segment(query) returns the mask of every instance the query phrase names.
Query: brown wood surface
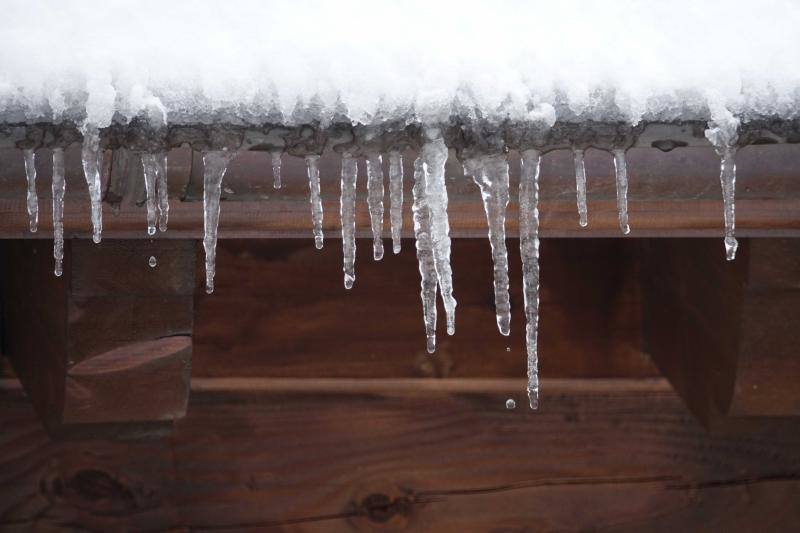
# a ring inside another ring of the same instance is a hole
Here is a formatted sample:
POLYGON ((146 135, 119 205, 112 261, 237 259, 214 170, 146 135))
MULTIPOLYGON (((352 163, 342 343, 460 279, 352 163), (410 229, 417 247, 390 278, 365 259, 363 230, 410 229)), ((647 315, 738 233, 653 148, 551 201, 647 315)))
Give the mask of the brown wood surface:
POLYGON ((545 398, 539 413, 523 408, 523 380, 446 380, 448 386, 438 387, 428 380, 271 380, 245 379, 196 381, 188 415, 169 438, 121 442, 103 440, 54 443, 42 432, 25 397, 9 385, 0 395, 0 416, 8 424, 0 436, 0 526, 7 531, 91 530, 444 531, 549 531, 580 530, 648 531, 792 531, 800 527, 800 425, 780 421, 748 434, 706 435, 664 381, 542 381, 545 398), (521 406, 514 410, 504 408, 507 397, 515 397, 521 406))
MULTIPOLYGON (((218 248, 215 294, 196 293, 193 376, 344 377, 382 378, 413 377, 522 377, 526 371, 521 270, 517 240, 508 240, 512 310, 511 336, 501 336, 495 323, 491 252, 487 239, 453 241, 454 288, 458 302, 455 336, 446 336, 443 309, 439 309, 438 349, 434 356, 427 355, 419 289, 420 280, 413 241, 405 240, 399 256, 388 252, 380 263, 372 260, 371 241, 358 240, 355 286, 349 291, 342 286, 341 242, 327 242, 323 250, 316 250, 311 240, 220 241, 218 248)), ((604 239, 572 240, 544 240, 541 250, 542 275, 540 353, 542 375, 550 377, 642 377, 658 375, 656 369, 642 351, 637 247, 634 241, 604 239)))

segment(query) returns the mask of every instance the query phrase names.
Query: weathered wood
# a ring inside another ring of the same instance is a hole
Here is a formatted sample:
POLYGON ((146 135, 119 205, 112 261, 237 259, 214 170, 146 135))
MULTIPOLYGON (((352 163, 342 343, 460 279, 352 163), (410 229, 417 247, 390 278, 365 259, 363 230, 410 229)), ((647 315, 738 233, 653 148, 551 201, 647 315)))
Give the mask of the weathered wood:
POLYGON ((657 241, 643 241, 643 306, 646 349, 686 401, 690 409, 708 425, 722 423, 722 417, 770 416, 800 416, 800 390, 795 383, 800 367, 796 352, 800 339, 800 272, 796 267, 800 262, 800 240, 752 239, 741 243, 740 252, 735 262, 725 262, 717 241, 664 239, 657 241))
MULTIPOLYGON (((512 316, 511 336, 505 338, 497 331, 493 298, 491 251, 487 240, 454 240, 452 259, 457 307, 456 336, 447 337, 441 309, 436 355, 427 355, 419 290, 420 279, 413 241, 404 241, 400 255, 387 254, 381 262, 372 261, 369 241, 358 241, 355 287, 348 291, 342 287, 341 242, 329 242, 318 251, 311 240, 220 241, 217 252, 216 292, 210 295, 198 292, 195 303, 194 376, 349 377, 377 378, 416 377, 524 377, 526 368, 522 287, 518 241, 509 239, 512 316)), ((642 349, 638 262, 636 242, 619 240, 564 240, 544 240, 541 250, 542 275, 540 352, 543 375, 551 377, 657 376, 657 371, 642 349)))
POLYGON ((190 241, 123 242, 106 240, 99 246, 87 241, 68 241, 65 246, 64 276, 54 277, 51 243, 44 241, 7 241, 2 244, 3 266, 4 346, 40 417, 52 433, 66 433, 81 425, 156 422, 170 421, 184 415, 188 395, 193 311, 194 243, 190 241), (151 254, 161 259, 156 269, 147 264, 151 254))
POLYGON ((800 425, 780 422, 747 435, 707 435, 689 415, 664 381, 542 381, 547 395, 540 412, 504 408, 508 396, 523 400, 523 380, 447 380, 444 388, 429 380, 260 380, 196 381, 190 410, 170 437, 132 442, 102 440, 54 443, 41 431, 24 396, 10 389, 0 393, 0 417, 8 423, 0 439, 0 526, 5 530, 136 530, 399 531, 512 531, 541 530, 699 531, 792 531, 800 527, 800 425))

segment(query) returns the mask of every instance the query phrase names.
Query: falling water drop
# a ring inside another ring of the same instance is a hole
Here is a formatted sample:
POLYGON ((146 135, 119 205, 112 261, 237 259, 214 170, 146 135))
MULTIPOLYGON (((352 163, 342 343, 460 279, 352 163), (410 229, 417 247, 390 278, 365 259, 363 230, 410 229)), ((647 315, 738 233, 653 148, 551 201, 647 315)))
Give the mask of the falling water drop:
POLYGON ((24 158, 27 183, 27 210, 29 217, 29 226, 30 232, 35 233, 38 229, 38 199, 36 189, 36 183, 35 152, 33 149, 26 149, 24 152, 24 158))
POLYGON ((341 182, 340 213, 342 232, 343 260, 344 284, 346 289, 352 288, 355 278, 354 268, 356 251, 355 232, 355 209, 357 174, 357 160, 348 153, 343 153, 341 164, 341 182))
POLYGON ((313 232, 316 249, 323 249, 324 237, 322 228, 323 220, 323 209, 321 199, 320 181, 318 164, 319 156, 313 154, 305 156, 305 160, 307 167, 307 173, 309 181, 310 195, 310 201, 312 209, 312 216, 313 232))
POLYGON ((203 153, 204 171, 204 190, 203 199, 204 221, 204 235, 203 244, 205 252, 206 284, 206 292, 210 294, 214 292, 214 282, 216 263, 216 253, 217 235, 220 211, 220 201, 222 181, 228 165, 235 156, 235 152, 224 150, 220 151, 212 151, 203 153))
POLYGON ((278 151, 271 151, 271 159, 273 178, 273 185, 274 189, 279 189, 282 187, 281 176, 281 162, 282 152, 278 151))
POLYGON ((579 225, 585 228, 588 224, 587 192, 586 189, 586 174, 584 156, 584 151, 581 149, 573 149, 576 183, 577 207, 579 215, 579 225))
POLYGON ((511 410, 515 409, 516 408, 516 404, 515 400, 508 398, 505 403, 506 409, 511 410))
POLYGON ((157 260, 155 256, 150 256, 149 261, 148 259, 148 264, 151 268, 155 268, 157 265, 157 260))
POLYGON ((102 232, 102 201, 101 178, 103 155, 103 151, 100 147, 99 129, 93 125, 87 124, 82 127, 82 132, 84 136, 81 155, 84 173, 89 191, 91 207, 91 217, 93 228, 93 240, 96 244, 101 242, 102 232))
POLYGON ((539 283, 539 234, 538 185, 541 156, 537 150, 527 150, 522 153, 519 192, 519 206, 520 250, 522 262, 524 306, 526 318, 526 342, 528 383, 527 390, 531 409, 537 409, 539 398, 538 360, 539 283))
POLYGON ((402 212, 403 202, 403 162, 402 155, 398 152, 394 151, 389 154, 390 207, 390 219, 393 248, 393 253, 398 254, 401 250, 401 239, 403 220, 402 212))
POLYGON ((62 147, 53 149, 52 196, 52 205, 53 233, 54 243, 53 254, 55 262, 54 273, 57 276, 61 276, 63 272, 62 267, 64 252, 64 234, 63 221, 65 186, 65 176, 64 155, 62 147))
POLYGON ((628 220, 628 202, 627 198, 628 192, 628 184, 627 167, 625 155, 625 151, 621 149, 615 149, 613 152, 615 169, 616 181, 617 202, 619 225, 621 232, 627 236, 630 232, 630 228, 628 220))
POLYGON ((373 256, 376 261, 383 259, 384 252, 382 239, 384 212, 383 200, 384 194, 384 178, 382 166, 382 158, 380 154, 369 154, 366 159, 367 167, 367 185, 368 193, 367 200, 373 238, 373 256))
POLYGON ((480 189, 487 221, 489 238, 491 246, 494 269, 494 291, 496 315, 496 320, 500 333, 506 336, 510 334, 510 306, 508 268, 508 258, 505 239, 506 234, 505 229, 506 210, 509 200, 509 175, 507 159, 505 154, 480 157, 476 160, 470 160, 465 167, 480 189))
POLYGON ((414 178, 412 211, 418 264, 421 277, 421 295, 426 336, 426 348, 429 353, 434 353, 436 348, 436 329, 437 315, 436 300, 438 284, 433 255, 433 248, 431 236, 431 224, 430 211, 426 200, 425 183, 422 159, 418 157, 414 163, 414 178))

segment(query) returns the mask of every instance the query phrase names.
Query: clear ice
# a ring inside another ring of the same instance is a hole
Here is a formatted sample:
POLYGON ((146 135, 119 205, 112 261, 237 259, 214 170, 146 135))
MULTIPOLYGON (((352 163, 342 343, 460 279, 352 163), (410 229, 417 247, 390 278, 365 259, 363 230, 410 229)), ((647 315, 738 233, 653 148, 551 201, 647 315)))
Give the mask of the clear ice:
POLYGON ((236 154, 232 151, 223 150, 219 151, 212 151, 203 153, 204 171, 204 188, 203 199, 204 221, 204 235, 203 244, 205 252, 206 284, 206 292, 210 294, 214 292, 214 281, 216 262, 216 252, 217 234, 220 211, 220 201, 222 181, 228 165, 236 154))
POLYGON ((424 173, 422 159, 418 157, 414 163, 414 177, 412 209, 417 256, 421 278, 421 295, 426 336, 427 341, 426 346, 428 353, 434 353, 436 346, 436 330, 437 314, 436 301, 438 282, 433 255, 433 246, 431 236, 431 221, 430 212, 426 198, 424 173))
POLYGON ((735 260, 738 243, 735 237, 735 191, 736 171, 735 156, 737 148, 739 120, 727 112, 723 117, 708 124, 709 128, 705 130, 705 135, 714 147, 716 152, 720 157, 720 178, 724 208, 724 218, 725 232, 724 241, 727 261, 735 260))
POLYGON ((620 149, 613 150, 616 181, 616 188, 619 226, 622 233, 626 235, 630 233, 630 228, 628 220, 628 202, 627 198, 628 192, 628 183, 627 168, 625 156, 625 151, 620 149))
POLYGON ((65 186, 65 174, 64 155, 62 147, 53 149, 52 196, 52 202, 53 234, 54 244, 53 253, 55 266, 54 267, 54 275, 61 276, 63 272, 62 267, 64 252, 64 234, 63 221, 65 186))
POLYGON ((579 225, 585 228, 588 224, 587 192, 586 189, 586 174, 584 158, 584 151, 581 149, 573 149, 576 181, 577 208, 579 215, 579 225))
POLYGON ((166 191, 166 182, 165 171, 166 154, 162 153, 157 154, 153 153, 142 153, 141 158, 145 182, 146 196, 147 222, 147 233, 151 236, 156 233, 156 228, 157 222, 161 228, 161 232, 166 230, 166 218, 168 210, 168 204, 164 207, 163 203, 167 202, 166 191), (159 213, 156 212, 157 206, 157 194, 158 196, 158 207, 159 213), (162 216, 164 219, 163 223, 161 220, 162 216), (162 192, 164 197, 162 201, 162 192))
POLYGON ((167 231, 169 211, 169 195, 167 177, 167 152, 161 152, 156 155, 156 164, 158 175, 157 185, 159 204, 159 230, 163 232, 167 231))
POLYGON ((36 189, 36 183, 35 152, 33 149, 25 149, 24 156, 27 185, 27 195, 26 200, 27 206, 27 210, 29 217, 29 230, 34 233, 38 231, 38 199, 36 189))
POLYGON ((384 208, 383 202, 384 194, 384 178, 382 166, 382 158, 380 154, 369 154, 366 159, 367 167, 367 200, 373 238, 373 256, 376 261, 383 259, 384 251, 382 237, 383 230, 384 208))
POLYGON ((274 189, 279 189, 282 187, 281 174, 281 161, 282 153, 279 151, 271 151, 271 161, 273 177, 273 185, 274 189))
POLYGON ((403 222, 402 208, 403 206, 403 159, 401 153, 394 151, 389 154, 390 207, 390 218, 393 253, 398 254, 401 250, 401 238, 403 222))
POLYGON ((96 244, 101 242, 102 232, 102 193, 101 176, 103 161, 103 151, 100 147, 99 129, 90 125, 86 125, 81 129, 84 137, 81 156, 84 173, 89 191, 91 206, 91 217, 93 229, 93 240, 96 244))
POLYGON ((319 155, 307 155, 305 159, 309 181, 310 197, 312 212, 313 233, 315 241, 315 246, 318 250, 323 248, 324 238, 322 227, 323 221, 323 210, 321 197, 320 181, 318 163, 319 155))
POLYGON ((447 211, 448 199, 445 181, 445 166, 448 156, 448 149, 443 140, 439 131, 435 129, 428 129, 426 133, 427 140, 423 145, 421 153, 423 174, 425 182, 425 195, 430 213, 431 225, 431 235, 435 268, 446 315, 447 329, 448 335, 453 335, 455 331, 455 317, 456 301, 453 295, 452 272, 450 261, 451 251, 451 240, 449 234, 449 221, 447 211))
POLYGON ((509 171, 507 157, 503 154, 486 156, 469 160, 465 166, 466 169, 480 189, 488 225, 488 234, 491 246, 494 269, 494 293, 497 325, 501 334, 507 336, 510 332, 510 307, 508 265, 505 228, 506 212, 509 200, 509 171))
POLYGON ((527 150, 522 153, 519 192, 519 212, 520 250, 522 263, 524 306, 526 321, 526 341, 528 381, 527 390, 531 409, 538 409, 539 397, 538 354, 539 282, 540 275, 539 268, 539 217, 538 200, 539 194, 538 185, 541 156, 537 150, 527 150))
POLYGON ((356 186, 358 169, 357 160, 348 153, 343 153, 341 164, 341 182, 340 213, 342 234, 344 285, 346 289, 352 288, 355 278, 354 268, 356 251, 355 230, 355 218, 356 186))

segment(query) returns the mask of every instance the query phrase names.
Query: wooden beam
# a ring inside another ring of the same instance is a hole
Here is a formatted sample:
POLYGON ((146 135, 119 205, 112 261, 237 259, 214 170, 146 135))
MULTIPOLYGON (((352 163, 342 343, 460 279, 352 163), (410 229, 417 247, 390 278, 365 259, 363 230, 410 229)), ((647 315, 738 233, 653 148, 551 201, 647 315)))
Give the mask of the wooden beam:
POLYGON ((55 434, 68 433, 77 428, 91 431, 103 425, 136 423, 162 425, 184 415, 188 394, 192 328, 195 250, 193 241, 169 241, 139 242, 105 241, 99 246, 87 241, 66 241, 63 277, 54 277, 51 243, 44 241, 7 241, 2 243, 5 348, 37 411, 48 430, 55 434), (147 263, 151 255, 158 258, 158 265, 152 269, 147 263))
POLYGON ((800 239, 752 239, 742 242, 736 262, 725 262, 717 241, 664 239, 643 241, 643 301, 645 348, 697 416, 711 427, 741 417, 800 416, 800 393, 796 381, 800 368, 796 351, 800 341, 800 268, 800 239))
POLYGON ((800 425, 776 423, 747 435, 706 435, 663 380, 541 381, 546 395, 539 413, 523 408, 524 380, 446 380, 445 388, 430 380, 196 380, 189 412, 170 437, 129 442, 102 440, 54 443, 42 432, 23 394, 8 387, 0 393, 0 419, 8 422, 0 439, 0 528, 48 530, 62 527, 95 530, 433 531, 612 530, 650 531, 791 531, 800 527, 799 506, 800 425), (505 399, 515 396, 521 407, 505 409, 505 399))

